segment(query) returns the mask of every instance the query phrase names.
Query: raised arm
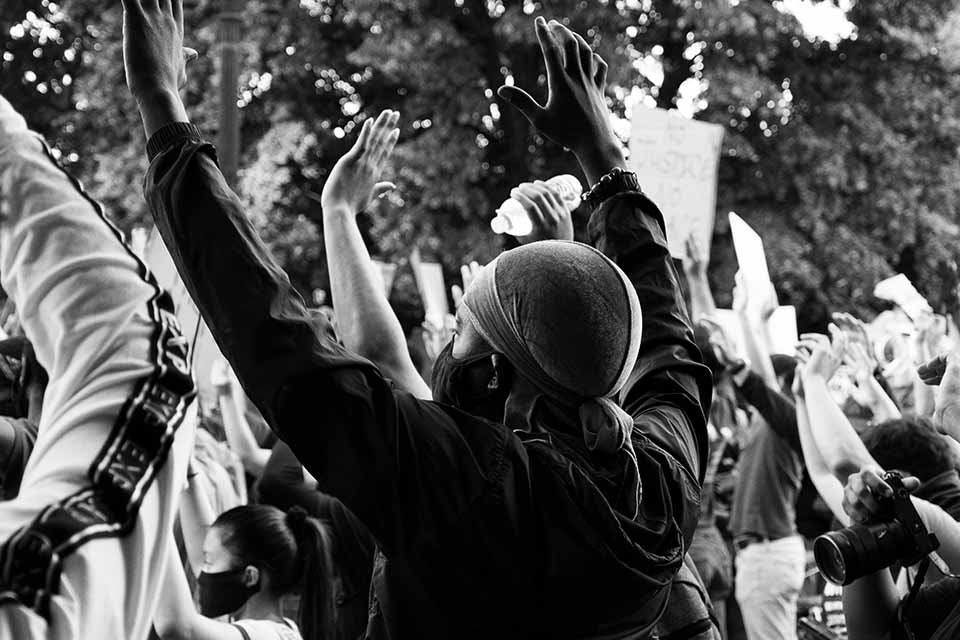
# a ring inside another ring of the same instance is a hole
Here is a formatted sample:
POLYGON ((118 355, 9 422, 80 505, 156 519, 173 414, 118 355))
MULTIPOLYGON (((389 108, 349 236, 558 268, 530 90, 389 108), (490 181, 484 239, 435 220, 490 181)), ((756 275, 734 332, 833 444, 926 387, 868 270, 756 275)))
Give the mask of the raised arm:
MULTIPOLYGON (((311 317, 304 303, 257 234, 217 166, 215 151, 194 126, 176 120, 183 117, 182 108, 171 109, 140 99, 142 115, 148 131, 159 124, 147 147, 152 160, 145 183, 148 205, 182 279, 221 350, 268 424, 292 449, 326 492, 339 498, 369 529, 386 554, 393 553, 420 542, 412 533, 427 520, 438 528, 456 526, 479 497, 502 488, 486 482, 491 466, 504 464, 497 456, 516 444, 506 429, 483 429, 483 445, 462 435, 461 426, 479 420, 462 413, 454 418, 448 410, 395 390, 374 365, 341 346, 332 337, 325 319, 311 317)), ((181 61, 182 33, 181 0, 159 3, 124 0, 125 61, 132 91, 146 91, 159 83, 163 92, 179 100, 165 57, 181 61)))
POLYGON ((875 462, 851 424, 831 395, 828 386, 830 379, 839 367, 843 336, 840 332, 832 329, 834 340, 833 345, 825 335, 807 334, 801 337, 801 348, 810 352, 809 360, 802 370, 808 416, 812 435, 818 449, 824 456, 829 469, 839 481, 845 483, 849 475, 867 466, 877 466, 875 462))
POLYGON ((799 365, 794 380, 793 392, 796 399, 796 420, 804 463, 808 474, 818 493, 838 521, 844 526, 848 526, 851 522, 843 508, 843 501, 844 489, 843 484, 836 478, 826 462, 823 455, 814 439, 806 403, 802 372, 803 365, 799 365))
POLYGON ((418 372, 410 356, 400 323, 389 304, 357 225, 356 218, 374 199, 395 187, 392 183, 378 181, 384 165, 390 156, 399 134, 397 112, 386 110, 375 120, 366 120, 356 143, 334 166, 324 186, 321 199, 325 245, 334 309, 337 319, 338 335, 348 349, 371 360, 399 387, 422 399, 432 399, 431 391, 418 372))
POLYGON ((245 415, 245 396, 239 383, 227 362, 220 360, 212 364, 211 381, 216 393, 225 434, 229 447, 239 458, 246 472, 256 477, 261 477, 270 455, 270 450, 261 447, 254 436, 245 415))
POLYGON ((159 601, 154 621, 154 627, 161 640, 243 640, 241 633, 236 626, 207 618, 199 613, 194 605, 188 582, 175 546, 172 542, 169 546, 166 573, 159 594, 159 601))
POLYGON ((690 298, 691 306, 690 313, 694 322, 698 322, 703 318, 714 314, 717 308, 709 283, 708 274, 709 257, 692 233, 686 242, 686 257, 683 264, 690 292, 690 298))

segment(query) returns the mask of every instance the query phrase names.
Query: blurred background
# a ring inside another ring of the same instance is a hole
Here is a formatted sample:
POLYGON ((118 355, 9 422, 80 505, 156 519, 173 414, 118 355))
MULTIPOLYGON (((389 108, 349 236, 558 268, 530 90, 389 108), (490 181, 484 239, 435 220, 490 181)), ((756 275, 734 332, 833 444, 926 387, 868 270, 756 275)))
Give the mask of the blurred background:
MULTIPOLYGON (((536 15, 559 19, 584 35, 610 64, 608 98, 624 141, 630 137, 630 110, 640 102, 725 127, 719 170, 717 209, 709 272, 719 305, 727 307, 736 266, 726 213, 733 209, 761 234, 781 303, 796 305, 801 330, 824 330, 831 307, 870 317, 890 304, 872 297, 874 283, 898 272, 910 277, 938 313, 956 313, 960 196, 960 39, 955 2, 886 0, 823 2, 739 0, 612 0, 608 1, 454 0, 193 0, 186 2, 186 44, 200 51, 185 91, 192 120, 220 144, 225 165, 237 162, 235 184, 253 220, 306 299, 317 301, 328 286, 319 218, 319 196, 327 171, 353 140, 361 121, 387 107, 401 110, 403 129, 390 176, 400 187, 360 220, 373 256, 398 266, 390 298, 407 329, 424 317, 409 261, 412 249, 443 265, 452 283, 461 263, 490 260, 508 241, 488 229, 494 210, 520 181, 579 171, 574 158, 536 134, 524 119, 496 97, 497 86, 513 82, 542 98, 546 80, 531 22, 536 15), (226 148, 238 139, 236 158, 226 148)), ((142 127, 122 74, 120 2, 3 0, 0 4, 0 90, 55 146, 56 152, 126 232, 152 227, 140 188, 146 165, 142 127)), ((583 206, 574 217, 582 238, 588 213, 583 206)))

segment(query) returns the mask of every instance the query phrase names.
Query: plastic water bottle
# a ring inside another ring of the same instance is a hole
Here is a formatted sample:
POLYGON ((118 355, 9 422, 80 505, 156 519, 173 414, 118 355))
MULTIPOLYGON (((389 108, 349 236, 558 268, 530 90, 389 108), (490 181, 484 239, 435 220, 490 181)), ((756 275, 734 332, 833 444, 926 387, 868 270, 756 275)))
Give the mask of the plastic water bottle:
MULTIPOLYGON (((496 211, 496 216, 491 222, 491 229, 498 234, 506 233, 511 235, 520 237, 528 235, 533 231, 533 224, 522 204, 510 197, 496 211)), ((582 185, 577 177, 567 174, 563 174, 549 179, 545 182, 558 194, 569 212, 579 207, 582 191, 582 185)))

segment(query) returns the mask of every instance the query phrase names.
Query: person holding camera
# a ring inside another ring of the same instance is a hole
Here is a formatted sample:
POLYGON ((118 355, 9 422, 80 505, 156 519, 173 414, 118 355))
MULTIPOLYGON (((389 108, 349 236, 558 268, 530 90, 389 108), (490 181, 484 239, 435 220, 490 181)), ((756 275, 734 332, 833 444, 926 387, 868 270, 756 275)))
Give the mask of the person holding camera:
POLYGON ((951 575, 928 586, 915 581, 905 598, 899 592, 889 567, 898 563, 905 565, 918 564, 917 575, 924 575, 930 548, 939 545, 935 550, 946 566, 941 568, 951 574, 960 571, 960 524, 937 506, 908 495, 920 485, 916 478, 904 478, 874 466, 852 473, 844 490, 843 508, 855 525, 817 540, 815 548, 818 566, 836 582, 844 581, 843 600, 849 640, 861 640, 881 638, 920 640, 947 640, 960 635, 960 578, 951 575), (831 538, 828 549, 823 538, 831 538))

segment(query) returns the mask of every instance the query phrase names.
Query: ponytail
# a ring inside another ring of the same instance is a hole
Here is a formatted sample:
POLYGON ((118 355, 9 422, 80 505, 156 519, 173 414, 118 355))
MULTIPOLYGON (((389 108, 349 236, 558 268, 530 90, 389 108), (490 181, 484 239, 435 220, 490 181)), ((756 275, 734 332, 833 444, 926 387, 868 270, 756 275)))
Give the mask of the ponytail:
POLYGON ((295 506, 286 513, 286 523, 298 545, 297 566, 301 568, 299 579, 302 589, 298 613, 298 623, 306 640, 333 640, 335 636, 337 611, 336 602, 338 583, 332 552, 332 537, 327 527, 315 518, 309 517, 303 508, 295 506))
POLYGON ((332 558, 332 538, 326 526, 299 507, 294 507, 286 514, 278 508, 267 505, 243 505, 229 510, 220 515, 213 525, 224 530, 223 544, 237 556, 243 565, 253 565, 269 573, 272 591, 278 596, 300 591, 301 596, 298 619, 305 640, 334 640, 336 625, 336 599, 338 591, 338 580, 332 558))

